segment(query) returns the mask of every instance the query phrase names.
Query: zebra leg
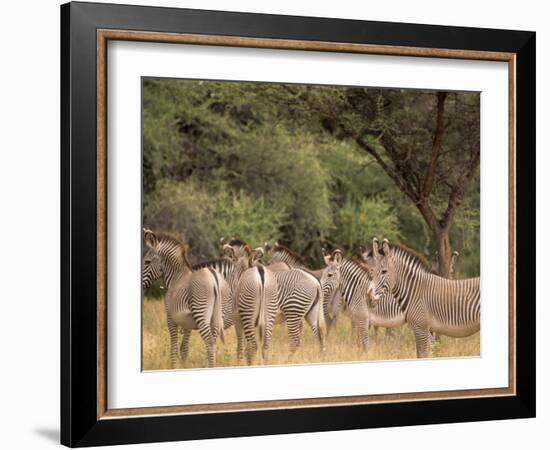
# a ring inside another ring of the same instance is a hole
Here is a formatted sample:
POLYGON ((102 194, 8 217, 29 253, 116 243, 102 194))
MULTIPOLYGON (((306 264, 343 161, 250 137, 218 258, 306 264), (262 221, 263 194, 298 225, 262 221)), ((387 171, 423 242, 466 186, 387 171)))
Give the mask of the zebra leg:
POLYGON ((331 335, 333 329, 335 330, 337 326, 337 316, 336 316, 332 318, 330 317, 326 320, 327 328, 327 340, 330 333, 331 335))
POLYGON ((190 338, 192 330, 190 329, 185 329, 184 327, 183 332, 183 339, 180 348, 180 357, 183 363, 184 362, 185 362, 188 356, 189 350, 189 346, 190 338))
POLYGON ((216 351, 215 342, 216 344, 216 339, 215 332, 210 325, 209 321, 207 321, 203 314, 195 313, 194 315, 195 323, 196 323, 200 334, 205 344, 207 353, 208 363, 208 367, 214 367, 215 363, 216 351))
POLYGON ((264 364, 268 364, 270 356, 270 348, 275 320, 279 310, 277 298, 278 290, 277 285, 275 280, 271 280, 273 281, 265 284, 264 299, 265 302, 264 309, 265 318, 264 323, 264 327, 263 346, 262 353, 264 364))
POLYGON ((310 327, 315 338, 318 342, 319 348, 322 353, 326 350, 325 344, 322 340, 321 342, 321 337, 318 329, 314 323, 310 322, 310 320, 306 320, 306 321, 310 327))
POLYGON ((206 346, 207 355, 208 361, 208 367, 214 367, 215 363, 216 353, 215 338, 212 334, 210 327, 206 322, 202 323, 203 324, 198 324, 199 328, 199 332, 206 346))
POLYGON ((256 355, 258 346, 257 347, 256 334, 254 327, 251 334, 247 333, 248 330, 245 331, 246 336, 246 350, 247 364, 252 365, 254 361, 255 355, 256 355))
POLYGON ((244 332, 240 320, 235 322, 235 328, 237 339, 237 358, 240 362, 244 357, 244 342, 245 344, 244 332))
POLYGON ((385 330, 385 334, 386 338, 388 338, 393 336, 393 330, 394 332, 393 328, 386 328, 385 330))
POLYGON ((167 319, 167 324, 170 340, 170 358, 171 368, 174 369, 176 368, 177 356, 177 334, 178 328, 176 323, 168 316, 167 319))
POLYGON ((368 312, 365 310, 358 310, 352 316, 352 330, 355 329, 358 333, 359 344, 362 348, 365 353, 368 351, 369 335, 369 323, 368 312))
POLYGON ((368 352, 369 336, 368 329, 368 325, 364 325, 359 327, 359 334, 360 344, 364 352, 366 353, 368 352))
POLYGON ((269 353, 272 336, 273 331, 274 321, 271 320, 265 324, 263 340, 262 356, 264 364, 268 364, 269 358, 269 353))
POLYGON ((351 331, 351 335, 354 340, 357 339, 358 339, 357 334, 357 325, 354 321, 353 317, 352 316, 351 331))
MULTIPOLYGON (((322 336, 322 335, 319 329, 318 324, 317 317, 318 319, 319 312, 316 308, 315 304, 306 315, 305 318, 312 331, 314 336, 318 342, 320 352, 326 352, 326 336, 322 336)), ((327 325, 327 329, 329 328, 327 325)))
POLYGON ((300 340, 303 324, 301 316, 300 318, 295 318, 287 320, 287 325, 289 337, 290 349, 289 360, 292 360, 293 357, 300 345, 300 340))
POLYGON ((430 330, 429 333, 429 346, 432 347, 436 340, 436 333, 435 333, 430 330))
POLYGON ((432 338, 431 332, 427 328, 420 326, 412 326, 415 337, 416 344, 417 358, 426 358, 430 356, 430 350, 432 338))
POLYGON ((256 334, 255 319, 253 311, 242 311, 243 314, 241 315, 242 325, 243 330, 246 341, 246 352, 247 364, 250 365, 254 362, 254 358, 256 354, 257 350, 257 343, 256 334))
POLYGON ((197 326, 200 335, 205 344, 207 353, 208 367, 214 367, 216 356, 216 341, 218 330, 212 324, 212 319, 215 312, 213 307, 214 301, 210 295, 207 288, 204 283, 198 283, 194 288, 191 303, 191 310, 193 318, 197 326))
POLYGON ((209 340, 207 346, 208 362, 208 366, 210 367, 214 367, 216 362, 216 340, 212 335, 209 340))

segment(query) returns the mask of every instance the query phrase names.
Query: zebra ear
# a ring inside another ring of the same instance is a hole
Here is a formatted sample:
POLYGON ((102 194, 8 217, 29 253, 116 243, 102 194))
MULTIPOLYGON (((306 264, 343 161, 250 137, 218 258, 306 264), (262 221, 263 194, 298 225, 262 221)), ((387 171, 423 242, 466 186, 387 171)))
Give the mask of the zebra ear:
POLYGON ((331 254, 327 252, 325 248, 322 248, 323 260, 324 258, 325 264, 327 264, 328 265, 331 261, 331 254))
POLYGON ((340 265, 342 263, 343 257, 341 250, 337 249, 333 251, 332 256, 332 260, 338 265, 340 265))
POLYGON ((225 237, 221 237, 219 242, 222 247, 226 242, 226 241, 225 237))
POLYGON ((158 241, 156 236, 152 230, 148 229, 144 229, 144 240, 146 245, 152 249, 156 249, 158 241))
POLYGON ((386 239, 383 240, 382 249, 382 253, 384 256, 388 256, 390 253, 389 241, 386 239))
POLYGON ((248 259, 248 263, 249 267, 251 267, 255 265, 263 256, 263 251, 260 247, 251 252, 248 259))
POLYGON ((223 247, 223 251, 224 255, 229 256, 227 257, 234 258, 235 256, 235 251, 233 247, 228 244, 224 244, 223 247))
POLYGON ((379 250, 379 242, 377 238, 373 238, 372 245, 372 252, 373 256, 378 256, 380 255, 379 250))

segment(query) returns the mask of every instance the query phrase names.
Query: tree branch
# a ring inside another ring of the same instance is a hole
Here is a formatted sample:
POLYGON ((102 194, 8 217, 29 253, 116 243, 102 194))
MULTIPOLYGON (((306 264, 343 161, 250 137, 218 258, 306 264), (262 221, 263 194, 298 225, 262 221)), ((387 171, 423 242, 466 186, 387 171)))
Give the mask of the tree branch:
POLYGON ((479 165, 480 157, 479 146, 476 153, 474 153, 468 167, 460 177, 450 193, 447 208, 442 217, 441 224, 443 228, 448 228, 452 220, 458 206, 461 204, 464 194, 469 186, 471 181, 474 176, 479 165))
POLYGON ((432 231, 435 235, 439 234, 442 227, 434 212, 427 202, 424 200, 416 204, 418 209, 426 221, 426 222, 432 231))
POLYGON ((437 92, 437 110, 436 125, 432 147, 430 163, 426 172, 422 189, 420 196, 422 198, 428 198, 432 190, 437 161, 441 150, 443 137, 445 129, 444 118, 445 101, 447 96, 447 92, 437 92))
POLYGON ((370 155, 374 157, 377 162, 391 179, 393 180, 403 193, 407 195, 414 203, 418 203, 418 198, 413 186, 407 180, 399 171, 395 170, 389 166, 385 162, 378 153, 373 146, 363 141, 362 136, 356 138, 356 142, 363 150, 367 151, 370 155))

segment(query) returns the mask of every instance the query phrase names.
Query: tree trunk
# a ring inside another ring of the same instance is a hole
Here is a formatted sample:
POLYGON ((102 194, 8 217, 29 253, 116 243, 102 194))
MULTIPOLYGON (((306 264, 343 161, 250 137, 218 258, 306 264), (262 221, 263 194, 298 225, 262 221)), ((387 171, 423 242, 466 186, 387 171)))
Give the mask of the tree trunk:
POLYGON ((437 240, 438 256, 438 274, 443 277, 448 278, 450 274, 451 263, 451 259, 452 255, 449 237, 449 233, 448 229, 444 228, 439 231, 436 236, 437 240))

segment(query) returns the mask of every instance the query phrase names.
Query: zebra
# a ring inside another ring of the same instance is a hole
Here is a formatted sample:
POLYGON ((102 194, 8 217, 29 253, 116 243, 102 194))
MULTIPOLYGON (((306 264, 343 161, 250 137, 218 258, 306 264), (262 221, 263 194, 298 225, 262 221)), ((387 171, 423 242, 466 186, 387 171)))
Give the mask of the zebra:
POLYGON ((358 330, 359 343, 364 352, 368 351, 370 312, 373 309, 377 308, 380 298, 372 293, 372 285, 368 270, 366 269, 356 257, 350 258, 345 257, 342 261, 340 268, 341 279, 340 280, 340 288, 342 295, 342 299, 350 314, 352 325, 352 329, 358 330))
POLYGON ((323 304, 323 309, 327 326, 327 336, 331 327, 335 326, 338 312, 340 308, 341 296, 340 283, 341 285, 341 274, 340 270, 343 259, 343 253, 338 249, 334 250, 332 254, 328 254, 323 248, 323 253, 326 266, 321 270, 320 281, 323 292, 324 299, 323 304))
POLYGON ((253 267, 246 270, 239 279, 235 292, 236 328, 238 336, 238 342, 237 355, 240 360, 243 356, 243 334, 246 341, 246 349, 247 363, 251 365, 257 351, 256 328, 259 328, 259 338, 263 343, 262 354, 264 362, 267 364, 273 327, 278 310, 278 284, 273 272, 265 269, 263 265, 253 263, 253 267))
POLYGON ((300 339, 304 318, 308 322, 318 340, 322 351, 325 351, 326 327, 324 309, 323 305, 324 296, 320 281, 308 272, 301 269, 292 269, 285 271, 269 271, 269 266, 265 268, 274 275, 277 282, 277 300, 279 313, 286 323, 290 342, 290 359, 300 346, 300 339))
MULTIPOLYGON (((325 269, 313 270, 307 267, 302 257, 288 248, 277 243, 271 249, 266 242, 265 246, 271 256, 268 268, 273 271, 279 271, 288 270, 295 268, 303 270, 311 274, 321 282, 321 278, 325 269)), ((323 309, 325 313, 325 321, 327 328, 327 332, 335 326, 338 312, 340 308, 341 296, 339 285, 325 292, 323 309)), ((325 268, 328 263, 328 261, 332 259, 333 255, 327 253, 323 247, 323 255, 325 262, 325 268)), ((339 254, 338 259, 342 256, 341 252, 338 249, 339 254)))
MULTIPOLYGON (((192 270, 195 271, 205 268, 209 268, 214 269, 222 275, 228 284, 230 295, 226 298, 222 305, 222 310, 224 322, 224 330, 226 330, 235 324, 236 313, 234 309, 234 302, 233 295, 238 281, 241 275, 249 266, 249 256, 250 250, 247 246, 239 250, 235 250, 229 243, 225 243, 223 249, 226 256, 219 258, 210 260, 192 265, 192 270)), ((184 329, 182 343, 180 349, 180 357, 182 361, 186 361, 189 350, 189 346, 192 329, 184 329)), ((243 337, 239 329, 236 329, 237 339, 237 355, 243 345, 242 341, 243 337)), ((229 241, 239 247, 241 241, 229 241)))
POLYGON ((380 252, 378 241, 373 239, 371 251, 361 256, 370 273, 372 286, 371 292, 375 295, 382 295, 388 291, 396 298, 405 315, 407 322, 414 332, 416 342, 417 358, 429 357, 433 339, 430 332, 456 337, 466 337, 480 331, 480 277, 458 280, 451 280, 438 276, 430 271, 429 264, 411 250, 399 244, 384 240, 380 252))
POLYGON ((177 337, 178 326, 182 328, 185 336, 189 337, 190 330, 198 328, 200 334, 206 345, 208 361, 208 366, 212 368, 215 364, 216 352, 216 341, 218 334, 223 340, 223 329, 224 323, 222 305, 229 301, 229 286, 225 280, 218 271, 212 268, 203 268, 193 271, 188 258, 188 246, 178 239, 166 234, 156 234, 148 229, 144 229, 144 238, 145 244, 148 248, 143 258, 142 273, 142 286, 145 290, 156 280, 163 276, 167 291, 165 297, 165 306, 167 323, 170 339, 170 357, 172 369, 176 367, 177 337))

